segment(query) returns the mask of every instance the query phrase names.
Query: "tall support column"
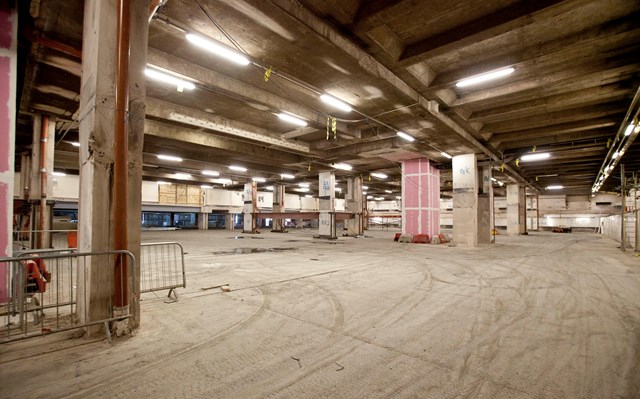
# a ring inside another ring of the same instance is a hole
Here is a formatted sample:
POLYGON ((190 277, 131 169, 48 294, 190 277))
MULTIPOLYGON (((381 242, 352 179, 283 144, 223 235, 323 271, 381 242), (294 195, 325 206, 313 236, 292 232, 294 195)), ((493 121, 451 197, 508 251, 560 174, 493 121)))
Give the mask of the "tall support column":
MULTIPOLYGON (((13 216, 14 163, 16 116, 17 39, 18 16, 15 7, 9 6, 10 2, 0 2, 0 9, 0 257, 12 255, 12 225, 11 221, 13 216)), ((4 263, 0 265, 0 302, 5 303, 9 296, 9 273, 8 264, 4 263)))
POLYGON ((476 246, 478 243, 478 181, 477 156, 474 154, 467 154, 453 157, 452 163, 453 185, 453 234, 455 243, 462 246, 476 246))
MULTIPOLYGON (((273 213, 281 213, 285 211, 285 186, 282 184, 274 184, 272 208, 273 213)), ((273 219, 273 227, 272 232, 285 232, 284 224, 284 220, 280 218, 276 219, 273 219)))
POLYGON ((14 194, 23 199, 29 199, 30 186, 31 182, 30 176, 31 170, 31 156, 24 153, 21 157, 20 184, 20 192, 14 194))
POLYGON ((244 191, 243 224, 243 233, 248 233, 253 234, 257 232, 256 223, 255 212, 257 212, 257 186, 256 182, 245 183, 244 191))
POLYGON ((492 169, 489 165, 482 168, 482 177, 481 188, 478 197, 478 221, 477 225, 478 229, 478 243, 492 243, 493 217, 493 196, 492 169))
POLYGON ((347 179, 347 191, 345 195, 346 207, 346 211, 353 214, 354 218, 345 220, 346 234, 349 236, 360 236, 364 234, 363 211, 363 200, 362 177, 358 176, 347 179))
POLYGON ((440 233, 440 176, 439 171, 429 159, 425 158, 402 161, 402 230, 403 234, 411 235, 420 234, 427 234, 431 237, 440 233))
POLYGON ((333 239, 337 239, 335 212, 335 176, 334 172, 321 172, 319 175, 319 238, 333 239))
POLYGON ((50 229, 52 218, 52 214, 51 206, 48 205, 48 199, 52 198, 53 178, 52 174, 54 162, 55 130, 55 121, 46 116, 34 115, 32 142, 32 155, 29 196, 32 206, 31 229, 37 231, 32 236, 32 247, 37 248, 50 248, 51 240, 51 233, 43 231, 50 229))
POLYGON ((208 213, 207 213, 202 212, 198 214, 197 219, 198 229, 201 230, 208 230, 208 213))
POLYGON ((525 218, 526 212, 526 208, 525 189, 517 184, 511 184, 507 186, 507 235, 520 235, 525 233, 526 229, 526 222, 525 218))
MULTIPOLYGON (((79 112, 80 128, 80 187, 78 244, 81 252, 101 252, 115 248, 115 238, 114 233, 116 224, 128 232, 124 246, 139 255, 140 231, 142 160, 141 155, 143 140, 145 80, 143 74, 146 65, 148 1, 123 1, 125 5, 129 4, 130 27, 128 36, 129 48, 123 51, 131 54, 128 67, 122 73, 128 74, 129 98, 124 105, 116 106, 116 62, 118 9, 116 0, 97 1, 85 0, 84 20, 81 95, 79 112), (123 188, 127 197, 118 201, 118 209, 129 216, 125 218, 115 211, 116 205, 113 200, 114 170, 120 168, 122 151, 128 153, 129 159, 124 166, 125 182, 123 188), (119 113, 128 107, 126 137, 126 143, 120 150, 116 161, 114 126, 116 118, 116 107, 119 113)), ((139 310, 138 297, 132 305, 121 301, 129 300, 125 292, 115 298, 114 275, 114 265, 93 256, 84 268, 80 268, 78 279, 78 307, 80 320, 108 318, 112 315, 111 305, 130 305, 139 310)), ((139 293, 139 287, 132 287, 133 292, 139 293)), ((122 276, 128 280, 126 267, 122 276)), ((119 324, 118 333, 122 331, 119 324)))

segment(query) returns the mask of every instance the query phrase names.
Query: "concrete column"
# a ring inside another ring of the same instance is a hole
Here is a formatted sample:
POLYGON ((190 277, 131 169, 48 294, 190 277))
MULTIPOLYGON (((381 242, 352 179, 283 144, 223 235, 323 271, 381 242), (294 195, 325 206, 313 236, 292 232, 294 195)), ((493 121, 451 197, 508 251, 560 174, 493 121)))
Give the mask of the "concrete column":
MULTIPOLYGON (((126 221, 114 214, 112 199, 114 156, 115 87, 116 83, 116 50, 117 2, 113 0, 99 1, 85 0, 84 19, 81 94, 79 113, 80 127, 80 185, 78 246, 81 252, 98 252, 111 250, 114 246, 113 230, 115 223, 126 223, 128 231, 128 249, 139 255, 140 233, 141 193, 145 82, 143 73, 146 63, 149 1, 131 1, 129 82, 130 94, 128 125, 128 148, 129 154, 127 211, 129 216, 126 221)), ((78 313, 81 320, 111 317, 113 292, 112 281, 114 267, 106 258, 92 257, 85 267, 79 269, 78 280, 78 313)), ((137 298, 129 305, 139 309, 139 302, 137 298)), ((132 287, 132 292, 139 292, 138 287, 132 287)), ((138 319, 132 325, 137 325, 138 319)))
POLYGON ((408 235, 427 234, 431 237, 440 233, 440 205, 439 201, 440 193, 440 176, 439 171, 429 159, 425 158, 402 161, 402 233, 408 235))
POLYGON ((492 169, 489 165, 482 168, 482 179, 480 187, 481 187, 478 197, 478 243, 491 243, 493 224, 493 186, 491 178, 492 176, 492 169))
POLYGON ((478 181, 477 158, 475 154, 468 154, 453 157, 452 163, 453 185, 453 218, 454 242, 459 245, 464 246, 476 246, 478 243, 478 181))
POLYGON ((28 199, 31 181, 31 156, 24 153, 21 157, 20 184, 20 192, 14 194, 22 199, 28 199))
POLYGON ((208 213, 199 213, 197 217, 198 229, 201 230, 208 230, 208 213))
MULTIPOLYGON (((285 211, 285 186, 282 184, 274 184, 272 208, 273 213, 280 213, 285 211)), ((272 232, 283 232, 285 231, 283 219, 273 219, 273 225, 272 232)))
POLYGON ((337 239, 335 215, 335 176, 334 172, 321 172, 319 175, 319 238, 337 239))
POLYGON ((248 233, 253 234, 257 232, 256 226, 256 222, 254 214, 257 210, 257 186, 256 182, 250 182, 245 184, 244 191, 243 199, 244 203, 243 212, 243 233, 248 233))
MULTIPOLYGON (((52 207, 50 203, 53 193, 53 174, 55 142, 55 120, 52 118, 45 118, 41 115, 35 115, 34 119, 32 135, 32 160, 31 164, 29 198, 32 205, 32 213, 31 230, 48 230, 52 223, 52 207), (44 194, 41 188, 42 173, 41 162, 43 155, 45 160, 46 184, 44 194), (41 208, 40 203, 43 198, 48 205, 44 213, 44 222, 42 227, 40 218, 41 208), (41 154, 41 147, 44 140, 45 154, 41 154), (43 138, 43 129, 46 129, 48 139, 43 138), (43 127, 42 123, 48 123, 43 127)), ((40 241, 40 236, 42 236, 42 248, 51 248, 51 234, 48 232, 38 232, 31 237, 36 240, 31 247, 35 247, 40 241)))
POLYGON ((525 214, 526 210, 525 189, 516 184, 507 185, 507 235, 517 235, 524 234, 526 230, 525 214))
POLYGON ((225 215, 225 226, 227 230, 234 230, 234 215, 233 213, 229 213, 225 215))
POLYGON ((345 195, 346 211, 353 213, 354 217, 353 219, 349 219, 345 221, 346 233, 347 236, 360 236, 364 234, 363 211, 363 200, 362 177, 358 176, 358 177, 347 178, 347 191, 345 195))
MULTIPOLYGON (((12 256, 12 230, 14 178, 14 163, 16 115, 17 39, 18 16, 15 7, 9 6, 10 2, 0 2, 0 9, 0 256, 12 256)), ((5 303, 9 295, 9 272, 7 263, 1 263, 0 268, 0 302, 5 303)))

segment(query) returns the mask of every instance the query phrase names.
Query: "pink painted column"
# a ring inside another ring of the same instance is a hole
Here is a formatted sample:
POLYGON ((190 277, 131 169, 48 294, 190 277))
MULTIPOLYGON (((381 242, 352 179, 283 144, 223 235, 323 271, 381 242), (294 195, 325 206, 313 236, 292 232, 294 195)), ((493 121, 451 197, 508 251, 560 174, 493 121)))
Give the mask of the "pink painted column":
MULTIPOLYGON (((0 257, 11 256, 12 252, 12 242, 11 238, 13 213, 13 186, 14 172, 13 167, 14 163, 16 83, 17 69, 17 11, 12 7, 7 6, 5 2, 0 2, 0 257)), ((0 303, 6 302, 9 296, 9 274, 8 265, 0 263, 0 303)))
POLYGON ((432 237, 440 232, 440 175, 439 171, 429 159, 425 158, 402 161, 402 205, 403 234, 427 234, 432 237))

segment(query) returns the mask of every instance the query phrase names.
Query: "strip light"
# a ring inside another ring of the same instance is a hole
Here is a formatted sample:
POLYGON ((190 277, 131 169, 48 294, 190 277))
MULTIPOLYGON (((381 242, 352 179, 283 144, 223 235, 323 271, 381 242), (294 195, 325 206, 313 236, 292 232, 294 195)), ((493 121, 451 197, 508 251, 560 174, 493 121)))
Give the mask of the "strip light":
POLYGON ((159 154, 161 155, 157 155, 157 158, 161 160, 171 161, 176 162, 182 162, 183 159, 179 157, 167 155, 165 155, 159 154))
POLYGON ((625 131, 624 136, 630 136, 634 130, 635 127, 636 126, 632 123, 628 125, 625 131))
POLYGON ((514 72, 515 70, 514 68, 510 67, 477 75, 467 78, 463 79, 456 83, 456 87, 460 87, 460 88, 482 83, 488 81, 496 79, 507 76, 514 72))
POLYGON ((175 173, 174 176, 174 178, 182 180, 189 179, 191 178, 191 175, 186 173, 175 173))
POLYGON ((322 94, 320 97, 322 101, 334 107, 346 112, 350 112, 352 111, 352 107, 346 103, 334 97, 327 94, 322 94))
POLYGON ((400 131, 398 131, 397 134, 397 136, 407 141, 411 142, 415 141, 415 138, 412 136, 404 132, 400 131))
POLYGON ((248 170, 245 168, 240 166, 232 165, 228 167, 230 168, 228 169, 241 172, 245 172, 248 170))
POLYGON ((75 147, 80 147, 80 143, 78 142, 71 142, 71 145, 75 147))
POLYGON ((250 62, 248 58, 226 46, 221 43, 208 39, 196 34, 189 33, 185 36, 191 43, 208 51, 240 65, 248 65, 250 62))
POLYGON ((546 159, 550 157, 550 153, 530 153, 532 154, 527 154, 520 157, 520 161, 526 162, 527 161, 534 161, 546 159))
POLYGON ((452 156, 449 154, 445 152, 441 152, 441 155, 449 159, 452 159, 452 156))
POLYGON ((266 182, 266 179, 262 177, 252 177, 252 181, 259 183, 262 183, 266 182))
POLYGON ((156 69, 147 67, 145 70, 145 75, 148 77, 157 81, 177 86, 176 87, 178 92, 182 92, 184 89, 193 90, 196 86, 191 82, 183 79, 177 76, 160 71, 156 69))
POLYGON ((551 185, 546 187, 548 191, 549 190, 555 190, 561 189, 565 188, 561 185, 551 185))
POLYGON ((290 174, 289 174, 284 173, 280 175, 282 179, 294 179, 295 177, 294 175, 290 174))
POLYGON ((203 170, 201 173, 206 176, 211 176, 215 177, 219 176, 219 172, 210 170, 203 170))
POLYGON ((56 176, 66 176, 66 173, 62 172, 55 171, 51 173, 53 174, 51 175, 56 176))
POLYGON ((293 124, 302 127, 307 126, 307 122, 298 117, 292 115, 287 113, 278 113, 278 118, 282 120, 293 124))
POLYGON ((334 163, 336 164, 332 164, 331 166, 336 169, 345 170, 349 171, 352 170, 352 166, 348 164, 344 163, 334 163))
POLYGON ((381 179, 386 179, 388 176, 386 174, 378 172, 373 172, 369 174, 372 175, 370 176, 381 179))

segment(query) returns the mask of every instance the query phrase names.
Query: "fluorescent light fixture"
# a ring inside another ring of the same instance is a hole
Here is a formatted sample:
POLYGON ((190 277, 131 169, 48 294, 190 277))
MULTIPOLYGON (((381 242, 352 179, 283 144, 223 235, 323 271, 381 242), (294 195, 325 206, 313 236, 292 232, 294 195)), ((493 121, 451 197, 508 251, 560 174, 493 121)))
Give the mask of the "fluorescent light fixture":
POLYGON ((366 196, 368 192, 367 191, 363 191, 362 193, 365 197, 366 196))
POLYGON ((496 179, 497 178, 491 177, 491 180, 495 182, 499 181, 496 179))
POLYGON ((452 156, 449 154, 445 152, 441 152, 441 155, 449 159, 452 159, 452 156))
POLYGON ((520 157, 520 161, 524 162, 529 161, 534 161, 546 159, 550 157, 550 153, 529 153, 531 154, 527 154, 520 157))
POLYGON ((334 191, 338 192, 342 192, 342 189, 340 187, 336 187, 335 186, 334 191))
POLYGON ((620 155, 621 154, 617 151, 613 153, 612 158, 614 158, 614 159, 619 157, 620 155))
POLYGON ((211 176, 215 177, 219 176, 219 172, 210 170, 203 170, 201 173, 206 176, 211 176))
POLYGON ((177 76, 160 71, 156 69, 147 67, 145 70, 145 75, 148 77, 157 81, 173 85, 176 85, 177 91, 181 92, 185 89, 191 90, 195 88, 194 83, 183 79, 177 76))
POLYGON ((385 190, 385 192, 390 194, 393 192, 390 190, 385 190))
POLYGON ((399 200, 401 200, 401 198, 403 197, 399 196, 394 197, 399 200))
POLYGON ((278 118, 282 120, 293 124, 302 127, 307 126, 307 122, 298 117, 295 116, 287 113, 278 113, 278 118))
POLYGON ((264 188, 269 191, 273 191, 274 190, 274 186, 268 186, 264 188))
POLYGON ((624 136, 630 136, 633 131, 634 131, 635 125, 632 123, 628 125, 625 131, 624 136))
POLYGON ((401 138, 410 142, 412 142, 416 139, 414 137, 404 132, 400 131, 398 131, 397 134, 397 136, 401 138))
POLYGON ((327 94, 322 94, 320 97, 322 101, 334 107, 346 112, 350 112, 352 111, 352 107, 344 102, 334 97, 327 94))
POLYGON ((313 196, 314 195, 306 194, 305 197, 308 198, 312 198, 313 196))
POLYGON ((367 190, 370 188, 368 186, 364 185, 362 187, 363 190, 367 190))
POLYGON ((376 201, 380 201, 385 200, 385 197, 376 197, 375 199, 376 201))
POLYGON ((299 192, 309 192, 310 190, 309 188, 301 187, 297 188, 295 188, 294 191, 299 192))
POLYGON ((487 81, 496 79, 507 76, 514 72, 516 70, 510 66, 509 68, 505 68, 496 70, 466 78, 456 83, 456 87, 460 87, 460 88, 482 83, 487 81))
POLYGON ((196 34, 188 33, 186 36, 187 40, 193 44, 215 54, 241 65, 248 65, 250 62, 248 58, 221 43, 208 39, 196 34))
POLYGON ((213 186, 209 185, 201 185, 201 188, 205 189, 209 188, 213 188, 213 186))
POLYGON ((252 181, 259 183, 262 183, 266 182, 266 179, 262 177, 252 177, 252 181))
POLYGON ((241 172, 245 172, 248 170, 245 168, 240 166, 232 165, 228 167, 230 168, 228 169, 241 172))
POLYGON ((157 181, 156 183, 159 185, 168 185, 172 184, 170 182, 162 181, 157 181))
POLYGON ((54 176, 66 176, 66 173, 55 171, 53 171, 52 174, 54 176))
POLYGON ((295 177, 294 175, 290 174, 289 174, 284 173, 280 175, 282 179, 294 179, 295 177))
POLYGON ((561 189, 565 188, 561 185, 551 185, 546 187, 547 190, 555 190, 561 189))
POLYGON ((80 143, 78 142, 70 142, 71 145, 75 147, 80 147, 80 143))
POLYGON ((233 183, 232 182, 232 180, 224 178, 220 178, 222 179, 216 179, 215 182, 219 184, 225 185, 233 183))
POLYGON ((167 155, 157 155, 157 158, 161 160, 171 161, 176 162, 182 162, 183 159, 179 157, 167 155))
POLYGON ((373 199, 374 197, 370 195, 369 196, 368 194, 367 199, 373 199))
POLYGON ((300 187, 304 188, 308 188, 311 186, 309 185, 311 184, 302 182, 297 185, 300 187))
POLYGON ((369 174, 373 177, 381 179, 386 179, 388 176, 386 174, 378 172, 372 172, 369 174))
POLYGON ((346 171, 352 170, 352 166, 348 164, 344 163, 336 163, 331 165, 333 168, 343 170, 348 170, 346 171))
POLYGON ((188 179, 192 176, 190 174, 184 173, 175 173, 174 176, 174 178, 179 179, 183 179, 181 180, 188 179))

